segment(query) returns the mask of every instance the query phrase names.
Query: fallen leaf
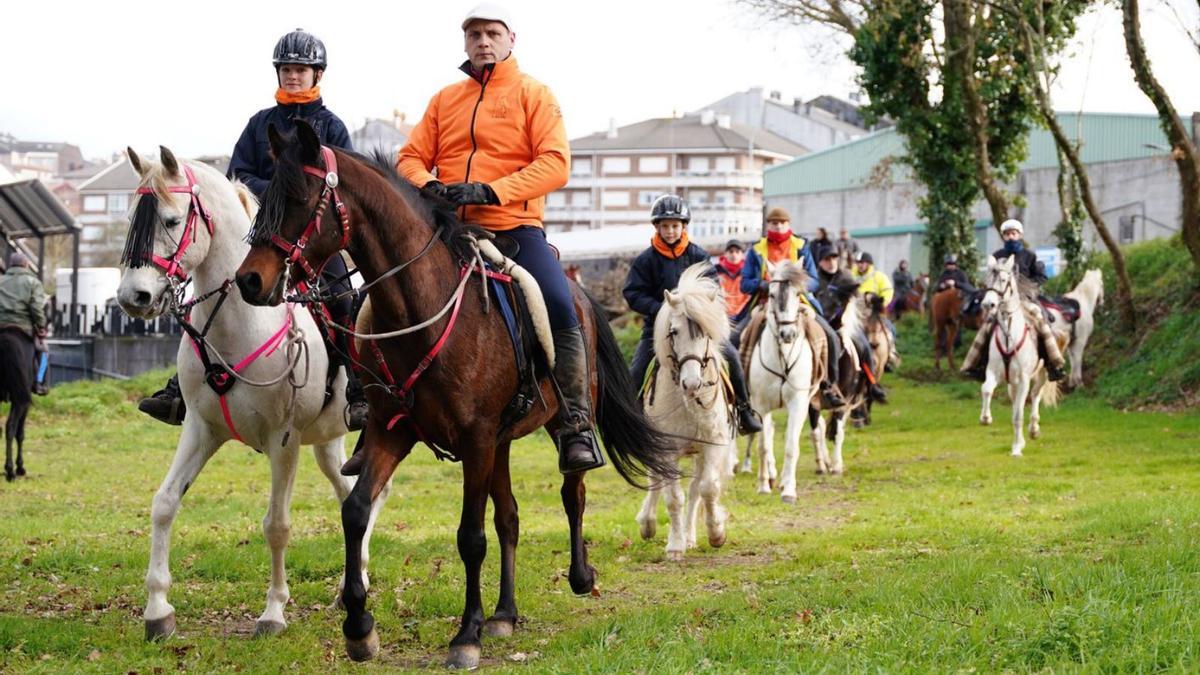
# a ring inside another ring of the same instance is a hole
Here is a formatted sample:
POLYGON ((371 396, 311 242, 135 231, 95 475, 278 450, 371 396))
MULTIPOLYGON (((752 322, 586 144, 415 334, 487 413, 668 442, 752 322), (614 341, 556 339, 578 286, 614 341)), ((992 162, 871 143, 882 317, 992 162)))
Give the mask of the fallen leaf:
POLYGON ((101 654, 99 650, 93 650, 87 655, 87 660, 93 662, 100 660, 101 654))

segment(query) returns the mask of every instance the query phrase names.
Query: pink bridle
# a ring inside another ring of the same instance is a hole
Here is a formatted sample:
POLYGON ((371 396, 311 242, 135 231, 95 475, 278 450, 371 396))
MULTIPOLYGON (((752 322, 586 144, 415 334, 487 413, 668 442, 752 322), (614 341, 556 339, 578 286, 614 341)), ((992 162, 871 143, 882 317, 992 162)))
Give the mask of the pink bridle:
POLYGON ((287 263, 298 265, 305 274, 304 280, 313 281, 328 262, 327 260, 315 269, 304 257, 304 252, 311 238, 320 232, 321 221, 328 205, 332 202, 337 213, 339 223, 342 233, 342 238, 338 249, 331 253, 330 258, 348 246, 351 238, 350 219, 344 204, 337 189, 339 181, 336 158, 332 150, 326 146, 321 146, 321 151, 325 164, 325 169, 307 165, 303 166, 303 171, 308 174, 323 179, 324 187, 309 222, 299 238, 293 244, 277 234, 272 236, 271 244, 283 251, 287 263))
MULTIPOLYGON (((196 181, 192 169, 184 165, 183 170, 187 185, 171 186, 165 190, 170 193, 189 194, 189 203, 185 227, 178 248, 169 259, 150 253, 150 259, 153 264, 163 270, 168 277, 173 277, 182 282, 187 281, 189 276, 182 266, 181 260, 195 237, 196 217, 203 218, 210 236, 215 232, 211 214, 204 206, 200 196, 200 186, 196 181)), ((145 195, 154 193, 153 187, 143 186, 136 189, 136 194, 145 195)))

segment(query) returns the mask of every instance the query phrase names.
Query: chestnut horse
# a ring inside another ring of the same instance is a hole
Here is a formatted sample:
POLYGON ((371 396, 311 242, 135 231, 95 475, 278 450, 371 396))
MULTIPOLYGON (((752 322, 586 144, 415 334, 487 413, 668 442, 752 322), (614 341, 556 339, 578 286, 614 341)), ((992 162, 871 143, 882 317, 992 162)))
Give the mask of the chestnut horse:
MULTIPOLYGON (((385 157, 371 161, 338 149, 324 148, 310 126, 298 121, 296 136, 284 138, 272 127, 268 134, 277 165, 250 237, 251 249, 237 273, 237 283, 245 299, 256 304, 278 304, 291 284, 317 282, 319 270, 330 257, 348 251, 369 289, 375 344, 384 384, 367 386, 371 414, 364 432, 364 461, 359 479, 343 506, 346 582, 343 599, 348 615, 342 626, 351 659, 367 660, 378 654, 379 640, 366 600, 358 559, 371 502, 419 439, 440 454, 463 462, 463 497, 457 544, 466 572, 466 600, 460 629, 450 644, 448 667, 476 668, 481 654, 481 635, 509 635, 517 624, 514 565, 518 534, 517 506, 510 485, 509 456, 511 442, 544 426, 552 432, 558 423, 558 400, 545 366, 539 367, 532 406, 512 415, 504 415, 522 384, 512 345, 500 311, 490 311, 476 277, 477 244, 469 235, 487 236, 481 230, 460 224, 446 205, 423 195, 400 178, 385 157), (480 572, 486 549, 484 518, 489 494, 495 509, 495 525, 501 549, 500 595, 494 614, 485 621, 480 594, 480 572)), ((598 429, 615 467, 630 484, 639 476, 674 477, 674 443, 652 427, 637 403, 632 382, 602 309, 571 283, 576 309, 594 362, 589 364, 598 429)), ((571 558, 568 579, 574 593, 587 594, 594 589, 595 570, 589 565, 581 527, 586 494, 582 474, 565 475, 561 493, 570 528, 571 558)))
POLYGON ((962 304, 964 299, 960 290, 955 288, 946 288, 933 295, 931 315, 935 352, 935 368, 941 370, 941 358, 946 357, 950 371, 956 369, 953 360, 956 343, 960 332, 965 328, 978 330, 981 324, 982 312, 972 316, 964 316, 962 304))

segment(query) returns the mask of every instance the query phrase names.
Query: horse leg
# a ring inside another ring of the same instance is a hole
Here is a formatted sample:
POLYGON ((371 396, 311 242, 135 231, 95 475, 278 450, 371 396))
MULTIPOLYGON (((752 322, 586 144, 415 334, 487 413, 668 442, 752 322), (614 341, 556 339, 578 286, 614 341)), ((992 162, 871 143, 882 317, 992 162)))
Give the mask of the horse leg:
POLYGON ((1011 452, 1012 456, 1021 456, 1025 443, 1023 429, 1024 408, 1029 392, 1029 380, 1022 371, 1017 382, 1010 384, 1009 391, 1012 404, 1012 420, 1014 435, 1011 452))
POLYGON ((6 450, 5 473, 6 481, 12 482, 15 478, 13 459, 14 430, 16 421, 15 406, 13 404, 5 423, 5 436, 6 450))
POLYGON ((784 460, 781 478, 781 498, 784 503, 791 504, 796 503, 796 475, 799 452, 799 439, 804 423, 806 411, 801 407, 807 405, 809 397, 796 394, 787 402, 788 418, 785 433, 784 460))
POLYGON ((656 535, 657 519, 657 508, 660 492, 660 488, 654 485, 655 478, 651 476, 651 486, 647 491, 636 519, 641 537, 645 540, 651 539, 656 535))
POLYGON ((828 452, 825 440, 825 422, 819 410, 810 405, 808 411, 809 423, 811 432, 810 437, 813 446, 816 464, 816 470, 817 474, 825 473, 828 469, 829 463, 828 452))
POLYGON ((696 524, 702 504, 700 497, 700 490, 702 475, 708 469, 704 460, 704 453, 708 451, 708 446, 704 446, 698 454, 694 455, 693 466, 693 476, 689 484, 685 510, 685 523, 686 545, 688 549, 696 547, 696 524))
POLYGON ((571 552, 571 560, 568 572, 568 580, 573 592, 581 596, 591 593, 595 586, 596 570, 589 564, 583 532, 583 517, 586 505, 586 490, 583 472, 564 476, 563 483, 560 493, 569 524, 571 552))
POLYGON ((362 574, 364 545, 377 509, 376 501, 385 490, 396 467, 410 452, 416 438, 409 433, 389 434, 376 442, 375 427, 370 427, 362 433, 371 434, 362 452, 367 453, 362 471, 349 495, 342 503, 342 519, 345 547, 344 587, 342 593, 342 602, 348 614, 342 624, 348 656, 355 661, 364 661, 375 657, 379 650, 379 640, 372 615, 365 609, 367 591, 365 579, 362 574))
POLYGON ((494 510, 494 525, 501 548, 501 572, 499 598, 493 615, 486 620, 483 626, 483 634, 489 637, 507 637, 513 633, 517 621, 518 613, 515 601, 515 564, 519 533, 518 506, 512 491, 509 463, 510 442, 497 446, 490 490, 494 510))
POLYGON ((271 439, 269 457, 271 468, 271 491, 267 513, 262 522, 263 532, 271 553, 271 576, 265 609, 255 624, 255 636, 266 636, 280 634, 287 626, 284 611, 291 594, 286 579, 285 557, 286 548, 290 538, 290 506, 298 460, 299 445, 297 437, 293 436, 287 446, 276 445, 275 439, 271 439))
MULTIPOLYGON (((344 436, 324 443, 314 445, 313 449, 315 458, 320 469, 332 485, 339 504, 345 501, 355 483, 354 478, 343 476, 340 472, 340 467, 345 463, 344 444, 344 436)), ((369 559, 369 545, 375 522, 390 489, 390 479, 373 502, 366 532, 364 536, 361 558, 361 568, 364 587, 369 590, 370 584, 368 575, 369 559)), ((343 609, 342 596, 345 584, 344 573, 339 579, 334 604, 339 609, 343 609)))
POLYGON ((707 446, 698 457, 709 455, 702 463, 702 471, 698 471, 701 477, 699 488, 700 495, 702 499, 706 517, 706 523, 709 545, 714 548, 722 547, 726 540, 725 526, 726 514, 720 503, 722 487, 720 468, 722 456, 726 454, 726 449, 718 446, 707 446))
MULTIPOLYGON (((757 434, 750 434, 747 438, 745 454, 740 467, 740 473, 750 473, 752 470, 752 461, 751 457, 753 450, 757 434)), ((734 443, 736 449, 736 440, 735 438, 734 443)))
POLYGON ((849 411, 839 412, 835 411, 833 414, 836 426, 832 456, 832 464, 833 468, 830 473, 837 474, 842 474, 844 471, 843 456, 842 451, 844 442, 846 427, 846 422, 849 415, 849 411))
POLYGON ((1031 404, 1029 424, 1029 434, 1031 439, 1038 439, 1040 436, 1040 406, 1042 395, 1043 387, 1048 380, 1048 375, 1044 368, 1039 368, 1034 378, 1030 393, 1031 404))
POLYGON ((684 520, 685 500, 679 478, 673 478, 664 484, 665 501, 669 520, 669 529, 666 547, 666 559, 673 561, 682 561, 687 545, 686 536, 686 528, 684 520))
POLYGON ((480 587, 481 566, 486 555, 487 544, 484 529, 484 520, 494 467, 494 451, 490 448, 477 448, 474 453, 469 454, 475 461, 463 461, 463 504, 457 536, 457 547, 465 569, 465 600, 460 629, 451 641, 448 655, 445 664, 448 668, 469 670, 477 667, 481 654, 481 634, 484 618, 480 587))
POLYGON ((17 405, 13 405, 10 414, 19 413, 16 428, 15 439, 17 450, 15 472, 15 476, 26 476, 23 459, 23 443, 25 435, 25 427, 28 414, 31 408, 31 403, 24 403, 17 405))
POLYGON ((774 473, 773 469, 774 459, 773 455, 774 425, 772 416, 769 412, 761 417, 763 429, 760 434, 758 484, 757 490, 758 494, 770 494, 774 486, 774 473))
POLYGON ((169 569, 169 553, 171 528, 183 497, 207 462, 219 447, 219 443, 199 421, 185 421, 171 466, 153 499, 151 512, 152 528, 150 560, 146 577, 148 600, 143 614, 146 641, 167 638, 176 631, 175 610, 166 599, 171 580, 169 569))
POLYGON ((998 383, 996 376, 991 366, 989 366, 985 375, 985 380, 981 387, 982 409, 981 407, 980 423, 986 426, 991 424, 993 420, 991 412, 991 404, 994 391, 998 383))

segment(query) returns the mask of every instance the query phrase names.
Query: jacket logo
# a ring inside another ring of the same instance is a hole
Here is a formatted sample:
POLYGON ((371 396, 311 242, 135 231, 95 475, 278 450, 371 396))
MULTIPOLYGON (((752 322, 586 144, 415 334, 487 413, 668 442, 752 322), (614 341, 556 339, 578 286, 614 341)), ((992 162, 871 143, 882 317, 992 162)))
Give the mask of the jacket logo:
POLYGON ((493 106, 490 112, 492 118, 504 118, 508 116, 508 107, 506 99, 501 99, 493 106))

